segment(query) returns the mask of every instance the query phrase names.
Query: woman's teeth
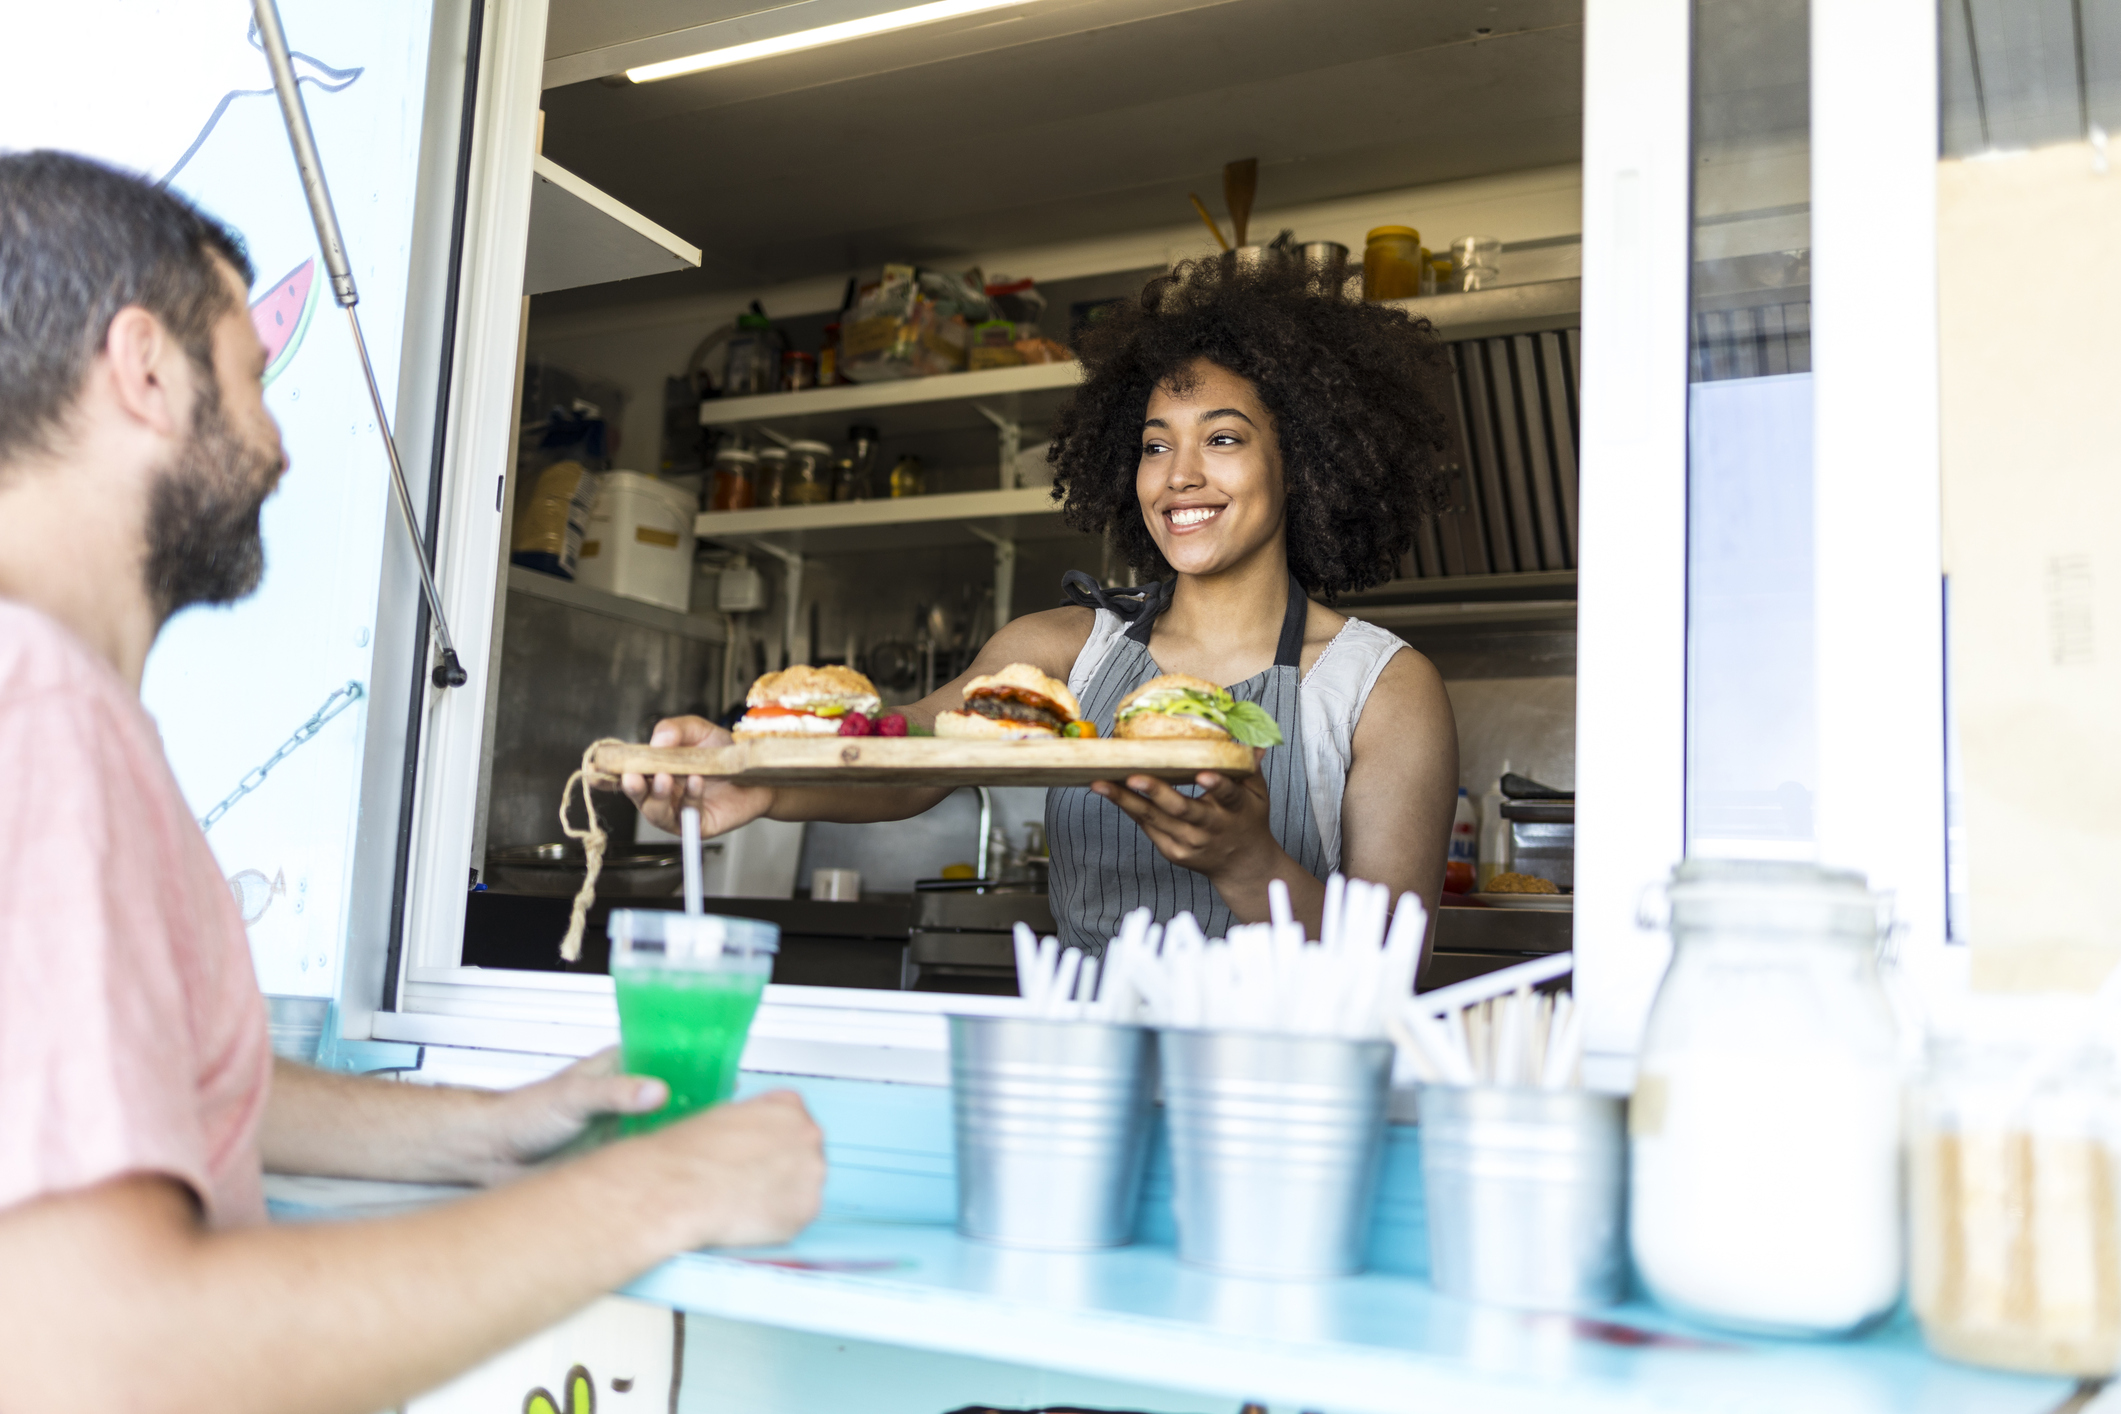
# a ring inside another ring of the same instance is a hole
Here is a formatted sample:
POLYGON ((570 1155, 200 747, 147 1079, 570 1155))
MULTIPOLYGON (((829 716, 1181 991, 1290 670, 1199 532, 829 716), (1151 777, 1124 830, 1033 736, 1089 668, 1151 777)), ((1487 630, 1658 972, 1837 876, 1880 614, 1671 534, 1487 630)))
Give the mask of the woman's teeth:
POLYGON ((1193 507, 1179 509, 1168 513, 1168 519, 1174 527, 1183 528, 1201 524, 1218 514, 1220 508, 1212 507, 1193 507))

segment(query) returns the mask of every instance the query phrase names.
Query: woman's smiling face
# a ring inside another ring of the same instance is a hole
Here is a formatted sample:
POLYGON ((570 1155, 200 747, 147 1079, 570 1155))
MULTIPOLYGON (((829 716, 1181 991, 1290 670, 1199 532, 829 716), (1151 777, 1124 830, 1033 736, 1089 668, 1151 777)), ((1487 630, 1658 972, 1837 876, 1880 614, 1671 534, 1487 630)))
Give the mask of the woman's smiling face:
POLYGON ((1202 358, 1185 371, 1190 385, 1184 392, 1159 384, 1147 403, 1137 474, 1137 494, 1147 526, 1165 558, 1178 573, 1200 575, 1228 571, 1283 533, 1285 481, 1275 426, 1250 381, 1202 358))

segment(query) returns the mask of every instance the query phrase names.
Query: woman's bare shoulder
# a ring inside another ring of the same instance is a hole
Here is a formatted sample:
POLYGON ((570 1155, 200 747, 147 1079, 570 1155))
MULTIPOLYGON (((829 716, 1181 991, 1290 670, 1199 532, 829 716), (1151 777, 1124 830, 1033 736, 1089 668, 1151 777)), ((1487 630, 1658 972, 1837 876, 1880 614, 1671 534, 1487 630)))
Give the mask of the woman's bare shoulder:
POLYGON ((1450 700, 1439 670, 1426 656, 1409 646, 1391 654, 1376 680, 1364 704, 1355 735, 1355 746, 1359 753, 1366 741, 1388 736, 1412 736, 1449 735, 1455 742, 1455 727, 1450 700))

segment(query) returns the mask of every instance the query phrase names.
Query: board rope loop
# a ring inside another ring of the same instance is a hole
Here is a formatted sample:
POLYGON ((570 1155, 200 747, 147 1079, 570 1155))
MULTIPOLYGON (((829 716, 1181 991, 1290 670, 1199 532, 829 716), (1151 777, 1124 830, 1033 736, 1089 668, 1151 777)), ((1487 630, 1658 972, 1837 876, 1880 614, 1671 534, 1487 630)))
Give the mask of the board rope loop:
POLYGON ((592 785, 608 779, 595 769, 593 759, 598 750, 607 746, 626 746, 618 738, 604 738, 594 742, 584 751, 580 766, 568 779, 563 788, 559 811, 559 821, 563 834, 582 843, 585 855, 585 877, 573 900, 569 924, 560 946, 561 959, 570 964, 579 960, 587 912, 592 905, 608 838, 593 803, 592 785), (586 827, 578 829, 569 821, 569 796, 579 788, 587 823, 586 827))

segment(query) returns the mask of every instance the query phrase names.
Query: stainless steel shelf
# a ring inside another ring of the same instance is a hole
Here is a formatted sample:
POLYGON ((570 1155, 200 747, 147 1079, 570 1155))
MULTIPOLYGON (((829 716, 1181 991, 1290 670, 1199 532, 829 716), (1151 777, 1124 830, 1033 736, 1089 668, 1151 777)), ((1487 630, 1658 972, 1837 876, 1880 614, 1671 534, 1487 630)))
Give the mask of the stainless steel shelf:
POLYGON ((653 630, 716 644, 724 640, 724 627, 719 618, 700 614, 681 614, 664 607, 616 595, 513 564, 508 569, 507 589, 511 592, 545 600, 653 630))

